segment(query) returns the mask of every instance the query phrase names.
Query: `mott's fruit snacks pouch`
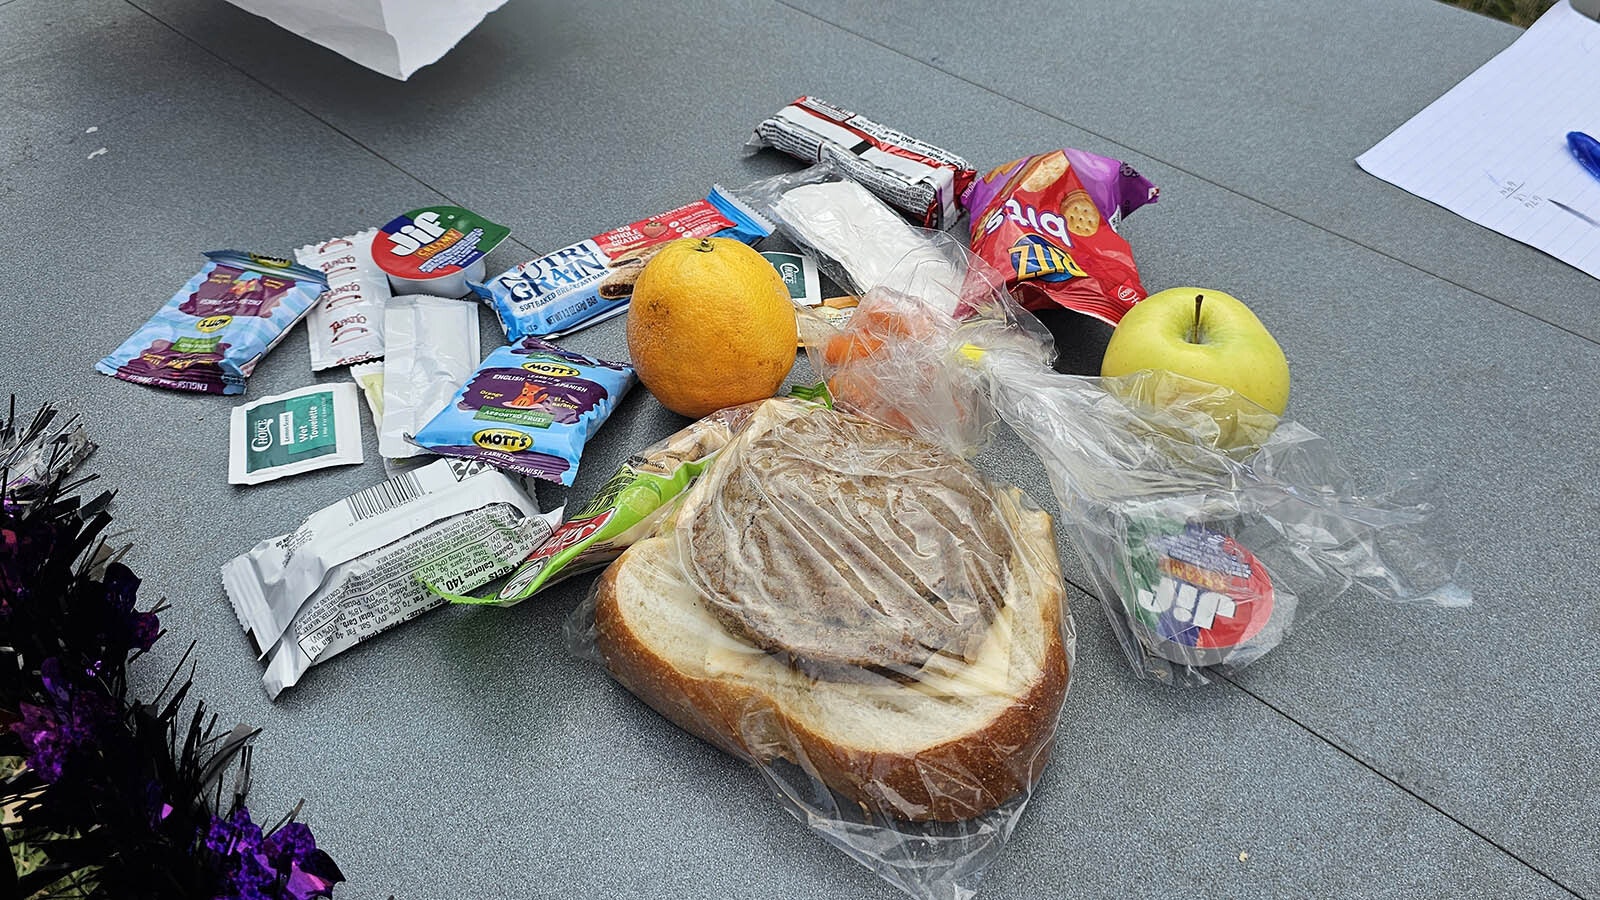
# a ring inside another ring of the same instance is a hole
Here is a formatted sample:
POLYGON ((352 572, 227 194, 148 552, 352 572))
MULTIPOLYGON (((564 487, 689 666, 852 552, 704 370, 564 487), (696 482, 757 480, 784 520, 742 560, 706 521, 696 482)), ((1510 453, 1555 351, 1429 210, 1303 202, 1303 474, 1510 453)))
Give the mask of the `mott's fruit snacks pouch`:
POLYGON ((1120 221, 1138 207, 1157 201, 1158 188, 1125 163, 1084 151, 1065 149, 1028 157, 999 167, 975 181, 961 199, 970 216, 973 251, 1007 276, 1007 284, 1027 309, 1063 307, 1090 315, 1113 325, 1147 293, 1141 285, 1130 246, 1116 231, 1120 221))
POLYGON ((440 455, 481 460, 506 471, 572 485, 584 444, 608 417, 635 381, 634 370, 625 364, 603 361, 565 350, 538 338, 531 337, 492 352, 441 412, 414 435, 415 444, 440 455))
POLYGON ((311 309, 328 285, 322 274, 286 260, 231 250, 206 252, 208 262, 155 316, 95 366, 98 371, 125 380, 165 388, 231 395, 245 392, 245 382, 261 358, 311 309))

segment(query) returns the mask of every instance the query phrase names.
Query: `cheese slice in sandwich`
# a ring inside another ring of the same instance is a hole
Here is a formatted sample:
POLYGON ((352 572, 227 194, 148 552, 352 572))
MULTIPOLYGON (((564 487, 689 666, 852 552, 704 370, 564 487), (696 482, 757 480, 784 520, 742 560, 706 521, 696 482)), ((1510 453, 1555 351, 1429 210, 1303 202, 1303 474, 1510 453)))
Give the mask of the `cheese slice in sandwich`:
POLYGON ((991 485, 962 460, 918 439, 833 411, 774 400, 758 408, 750 425, 719 456, 657 535, 635 544, 607 569, 596 586, 594 632, 600 657, 618 680, 668 719, 725 750, 759 763, 780 760, 799 765, 829 789, 877 814, 919 822, 973 818, 1028 789, 1042 771, 1067 688, 1073 635, 1050 520, 1014 488, 991 485))

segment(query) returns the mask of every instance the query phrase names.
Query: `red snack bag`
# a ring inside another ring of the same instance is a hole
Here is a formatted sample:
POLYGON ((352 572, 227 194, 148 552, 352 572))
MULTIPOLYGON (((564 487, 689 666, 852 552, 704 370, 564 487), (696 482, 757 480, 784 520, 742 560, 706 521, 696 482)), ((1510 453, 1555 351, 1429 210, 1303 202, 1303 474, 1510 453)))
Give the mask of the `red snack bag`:
POLYGON ((970 215, 973 252, 1007 276, 1007 286, 1027 309, 1068 308, 1116 325, 1126 311, 1145 296, 1129 244, 1115 230, 1122 219, 1138 207, 1157 200, 1159 189, 1126 163, 1083 151, 1067 149, 1027 157, 994 169, 973 183, 960 200, 970 215))

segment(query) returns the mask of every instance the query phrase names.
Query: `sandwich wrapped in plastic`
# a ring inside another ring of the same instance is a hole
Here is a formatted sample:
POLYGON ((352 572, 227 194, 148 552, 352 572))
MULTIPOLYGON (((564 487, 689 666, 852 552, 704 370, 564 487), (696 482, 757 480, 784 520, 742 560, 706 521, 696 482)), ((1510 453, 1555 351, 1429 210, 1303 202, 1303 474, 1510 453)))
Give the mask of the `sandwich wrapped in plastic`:
POLYGON ((636 541, 651 534, 679 497, 726 444, 749 421, 757 403, 721 409, 631 456, 576 515, 565 521, 522 562, 495 595, 484 597, 445 595, 455 603, 514 605, 565 579, 607 565, 636 541))
POLYGON ((761 403, 650 536, 632 545, 607 569, 568 625, 574 650, 601 663, 628 689, 680 727, 753 764, 794 817, 913 897, 966 897, 1008 836, 1048 758, 1068 684, 1075 643, 1050 520, 1014 488, 992 483, 945 447, 896 429, 812 404, 779 398, 761 403))
MULTIPOLYGON (((1426 539, 1430 507, 1409 494, 1363 496, 1326 441, 1294 421, 1282 420, 1230 390, 1168 372, 1146 371, 1119 378, 1072 377, 1051 370, 1048 338, 1015 305, 998 274, 947 238, 936 246, 964 277, 930 302, 900 287, 926 281, 913 271, 898 272, 866 294, 848 328, 822 337, 807 335, 813 365, 831 386, 838 407, 960 446, 975 444, 998 416, 1039 455, 1050 475, 1070 535, 1135 672, 1169 683, 1204 684, 1211 670, 1243 667, 1275 647, 1297 622, 1356 586, 1381 599, 1458 606, 1471 602, 1455 558, 1426 539), (956 317, 940 317, 950 290, 962 297, 956 317)), ((926 260, 908 257, 906 269, 926 269, 926 260)))

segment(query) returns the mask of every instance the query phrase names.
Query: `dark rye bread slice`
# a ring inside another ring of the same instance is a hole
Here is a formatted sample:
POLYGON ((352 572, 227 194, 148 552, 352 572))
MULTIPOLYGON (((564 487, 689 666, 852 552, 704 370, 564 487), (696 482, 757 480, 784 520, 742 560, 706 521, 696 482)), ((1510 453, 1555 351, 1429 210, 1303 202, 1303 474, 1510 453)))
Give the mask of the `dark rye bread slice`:
MULTIPOLYGON (((971 818, 1026 790, 1044 769, 1068 682, 1071 653, 1063 584, 1049 518, 1010 488, 995 488, 995 504, 1015 544, 1003 598, 967 659, 935 654, 910 678, 818 679, 724 624, 686 573, 675 519, 657 536, 631 546, 597 581, 594 635, 601 658, 623 685, 673 722, 726 751, 758 762, 783 760, 803 766, 830 789, 878 814, 914 821, 950 821, 971 818)), ((803 583, 785 589, 804 593, 803 583)))
POLYGON ((896 673, 923 665, 937 653, 966 657, 980 640, 1005 590, 1013 543, 992 497, 993 489, 974 469, 940 447, 898 431, 832 411, 799 414, 789 407, 757 414, 756 421, 725 452, 739 464, 717 466, 689 493, 678 523, 693 576, 722 624, 765 649, 786 654, 818 675, 858 666, 896 673))

